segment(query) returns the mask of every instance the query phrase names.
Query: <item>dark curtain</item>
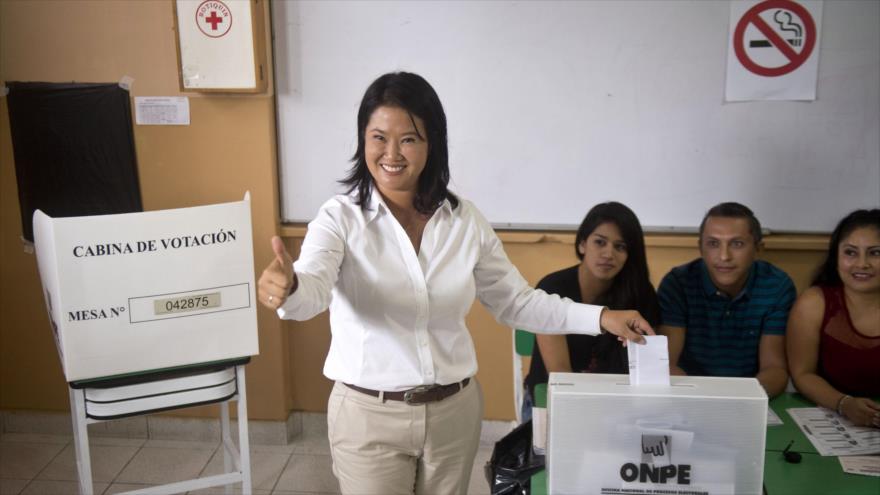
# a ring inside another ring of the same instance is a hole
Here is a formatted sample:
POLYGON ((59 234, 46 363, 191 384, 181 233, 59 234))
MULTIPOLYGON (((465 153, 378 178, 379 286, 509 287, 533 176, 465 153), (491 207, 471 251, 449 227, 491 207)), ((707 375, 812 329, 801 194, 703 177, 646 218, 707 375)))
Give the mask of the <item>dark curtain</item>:
POLYGON ((142 205, 133 135, 129 92, 117 84, 17 82, 9 82, 8 107, 24 239, 33 241, 32 216, 36 208, 53 217, 81 216, 142 211, 142 205))

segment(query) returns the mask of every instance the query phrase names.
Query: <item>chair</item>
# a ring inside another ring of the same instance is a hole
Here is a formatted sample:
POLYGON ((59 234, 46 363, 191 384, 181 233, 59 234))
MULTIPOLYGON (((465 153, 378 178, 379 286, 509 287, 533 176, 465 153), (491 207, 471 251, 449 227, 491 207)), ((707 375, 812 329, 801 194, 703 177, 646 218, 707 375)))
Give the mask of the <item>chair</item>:
POLYGON ((515 329, 513 343, 513 380, 514 402, 516 421, 517 425, 522 422, 521 414, 522 404, 524 399, 523 392, 523 364, 522 360, 523 356, 531 357, 535 343, 535 337, 533 333, 519 329, 515 329))
POLYGON ((153 495, 182 492, 226 485, 226 493, 232 493, 230 484, 241 483, 241 494, 250 495, 252 491, 244 365, 250 358, 199 366, 175 368, 141 375, 136 374, 113 378, 69 383, 69 387, 80 495, 93 495, 91 464, 87 424, 203 404, 220 403, 221 415, 221 436, 224 459, 224 473, 127 492, 132 495, 153 495), (239 445, 237 451, 231 435, 229 404, 233 399, 237 402, 239 445))

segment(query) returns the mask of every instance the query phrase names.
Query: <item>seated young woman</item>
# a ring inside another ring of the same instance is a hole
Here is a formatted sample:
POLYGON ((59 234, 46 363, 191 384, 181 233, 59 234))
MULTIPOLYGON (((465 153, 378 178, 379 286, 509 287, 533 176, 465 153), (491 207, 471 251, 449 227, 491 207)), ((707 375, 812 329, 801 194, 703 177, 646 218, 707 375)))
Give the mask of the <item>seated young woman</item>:
MULTIPOLYGON (((568 298, 576 302, 607 306, 612 309, 623 308, 637 309, 653 327, 659 324, 660 312, 655 291, 649 279, 643 232, 638 217, 626 206, 616 201, 596 205, 587 213, 576 234, 575 253, 580 261, 577 265, 552 273, 544 277, 536 287, 549 293, 568 298)), ((563 335, 536 335, 537 345, 533 351, 529 372, 524 381, 525 397, 522 412, 523 421, 530 419, 535 385, 548 382, 548 372, 628 373, 627 350, 620 345, 615 335, 605 334, 594 336, 567 334, 563 335)))
POLYGON ((880 427, 880 404, 873 399, 880 397, 880 209, 854 211, 842 220, 832 233, 826 260, 820 267, 811 287, 799 296, 790 314, 787 331, 787 350, 789 367, 794 384, 801 393, 820 406, 835 410, 857 425, 880 427))

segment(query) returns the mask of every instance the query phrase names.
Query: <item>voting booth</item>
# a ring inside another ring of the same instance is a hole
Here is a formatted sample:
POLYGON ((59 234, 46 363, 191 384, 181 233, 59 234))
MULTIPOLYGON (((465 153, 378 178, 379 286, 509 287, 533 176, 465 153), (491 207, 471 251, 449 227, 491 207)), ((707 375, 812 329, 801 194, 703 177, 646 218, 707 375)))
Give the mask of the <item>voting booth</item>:
POLYGON ((124 417, 203 404, 221 403, 220 415, 225 473, 137 490, 138 494, 176 493, 241 482, 242 493, 251 494, 251 483, 244 365, 258 350, 253 251, 249 194, 243 201, 182 209, 82 217, 52 218, 36 209, 33 219, 35 250, 48 313, 70 395, 80 493, 86 495, 93 493, 87 424, 124 417), (230 426, 229 401, 237 401, 239 448, 233 443, 230 426))
POLYGON ((251 356, 258 353, 250 200, 240 202, 151 212, 53 219, 38 209, 34 214, 35 250, 46 303, 64 373, 68 382, 251 356))
POLYGON ((548 386, 548 428, 547 451, 548 489, 551 494, 707 495, 761 494, 768 397, 754 378, 683 377, 672 376, 670 385, 631 386, 627 375, 551 373, 548 386))

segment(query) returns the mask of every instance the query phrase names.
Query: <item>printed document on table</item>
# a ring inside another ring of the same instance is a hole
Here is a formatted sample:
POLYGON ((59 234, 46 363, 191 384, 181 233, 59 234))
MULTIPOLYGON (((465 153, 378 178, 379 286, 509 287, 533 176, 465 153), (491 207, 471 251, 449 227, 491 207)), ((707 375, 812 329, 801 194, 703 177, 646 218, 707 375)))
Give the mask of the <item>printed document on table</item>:
POLYGON ((840 456, 839 461, 844 472, 852 474, 856 474, 880 477, 880 456, 840 456))
POLYGON ((782 420, 772 409, 773 408, 767 407, 767 426, 780 426, 784 424, 782 420))
POLYGON ((820 455, 831 456, 870 455, 880 453, 880 432, 877 428, 857 426, 844 417, 829 409, 817 407, 810 408, 792 408, 787 410, 805 436, 809 439, 820 455))
POLYGON ((670 386, 668 347, 666 336, 645 336, 646 345, 630 342, 628 346, 630 385, 657 385, 670 386))

